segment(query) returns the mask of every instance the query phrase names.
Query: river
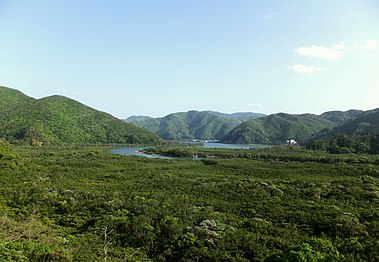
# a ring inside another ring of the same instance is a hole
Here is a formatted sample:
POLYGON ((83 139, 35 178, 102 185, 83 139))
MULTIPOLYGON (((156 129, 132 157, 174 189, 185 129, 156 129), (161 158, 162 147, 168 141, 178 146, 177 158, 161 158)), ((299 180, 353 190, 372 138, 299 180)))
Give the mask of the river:
MULTIPOLYGON (((127 156, 141 156, 149 158, 171 159, 176 159, 177 157, 164 156, 158 155, 153 155, 142 153, 141 151, 148 147, 120 147, 118 148, 114 148, 109 150, 110 153, 117 154, 127 156)), ((203 145, 198 147, 211 148, 219 148, 240 149, 262 148, 267 148, 272 146, 267 145, 251 144, 253 145, 243 144, 235 144, 213 143, 203 143, 203 145)))

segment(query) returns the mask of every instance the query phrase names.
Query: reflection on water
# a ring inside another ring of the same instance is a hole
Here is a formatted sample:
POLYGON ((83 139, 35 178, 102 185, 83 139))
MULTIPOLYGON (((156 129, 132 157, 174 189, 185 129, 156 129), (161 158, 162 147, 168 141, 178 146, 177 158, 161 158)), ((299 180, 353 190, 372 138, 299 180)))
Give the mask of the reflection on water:
POLYGON ((122 147, 118 148, 114 148, 108 151, 114 154, 124 155, 125 156, 129 156, 133 155, 134 156, 141 156, 149 158, 171 159, 175 159, 176 157, 165 156, 157 155, 146 154, 141 152, 144 149, 148 147, 122 147))
POLYGON ((268 145, 252 144, 233 144, 215 143, 203 143, 203 146, 201 147, 208 148, 220 148, 239 149, 243 149, 260 148, 267 148, 272 147, 268 145))
MULTIPOLYGON (((117 154, 127 156, 141 156, 150 158, 171 159, 176 159, 177 157, 164 156, 160 155, 153 155, 142 153, 141 151, 148 147, 122 147, 118 148, 114 148, 108 151, 114 154, 117 154)), ((202 143, 204 144, 203 145, 199 147, 210 148, 219 148, 240 149, 261 148, 267 148, 272 146, 255 144, 254 145, 242 144, 234 144, 212 143, 202 143)))

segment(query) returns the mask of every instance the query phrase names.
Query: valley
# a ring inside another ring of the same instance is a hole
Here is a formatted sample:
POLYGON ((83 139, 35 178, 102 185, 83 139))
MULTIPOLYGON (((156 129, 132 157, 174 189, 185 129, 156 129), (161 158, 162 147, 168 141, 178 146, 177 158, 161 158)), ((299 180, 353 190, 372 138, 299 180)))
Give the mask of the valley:
POLYGON ((281 113, 267 116, 243 113, 229 115, 220 113, 191 111, 186 113, 172 114, 159 120, 148 117, 134 117, 134 123, 159 123, 159 129, 138 127, 65 97, 55 96, 39 99, 29 97, 15 90, 2 87, 0 91, 1 126, 0 153, 0 261, 266 261, 379 261, 377 247, 379 243, 379 169, 378 110, 337 112, 333 111, 318 115, 309 114, 293 115, 281 113), (231 144, 213 143, 187 143, 189 141, 216 138, 231 144), (299 143, 285 143, 289 138, 299 143))

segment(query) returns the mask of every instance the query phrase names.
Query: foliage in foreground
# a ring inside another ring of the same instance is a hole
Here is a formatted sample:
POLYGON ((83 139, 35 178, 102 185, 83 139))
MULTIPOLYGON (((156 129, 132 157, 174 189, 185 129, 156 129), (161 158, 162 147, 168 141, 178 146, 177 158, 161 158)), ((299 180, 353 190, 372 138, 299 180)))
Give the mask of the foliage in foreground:
MULTIPOLYGON (((207 159, 214 162, 187 160, 168 160, 118 156, 104 153, 102 148, 14 148, 22 164, 0 169, 0 260, 20 261, 100 261, 107 257, 108 261, 379 261, 379 166, 368 163, 357 164, 338 161, 332 163, 302 162, 296 160, 235 158, 229 159, 207 159)), ((283 157, 292 153, 282 152, 283 157)))

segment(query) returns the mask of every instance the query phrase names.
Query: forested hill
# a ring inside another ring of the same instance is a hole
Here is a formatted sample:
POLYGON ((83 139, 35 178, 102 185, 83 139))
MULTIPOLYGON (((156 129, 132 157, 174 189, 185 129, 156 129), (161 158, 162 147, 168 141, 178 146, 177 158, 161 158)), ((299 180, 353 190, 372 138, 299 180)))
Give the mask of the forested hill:
POLYGON ((323 134, 323 136, 331 136, 339 134, 354 135, 375 135, 379 134, 379 108, 363 112, 346 122, 336 127, 327 133, 323 134))
POLYGON ((295 115, 280 113, 245 122, 235 128, 224 137, 223 137, 221 141, 227 143, 270 144, 276 144, 285 143, 288 139, 293 139, 300 143, 304 143, 315 134, 326 128, 331 128, 335 126, 334 123, 321 116, 310 114, 295 115))
POLYGON ((239 112, 228 114, 215 111, 210 111, 210 110, 208 111, 204 111, 218 116, 220 116, 229 119, 234 119, 241 123, 247 121, 255 119, 266 116, 266 115, 261 113, 247 112, 239 112))
POLYGON ((323 117, 338 125, 339 125, 347 121, 348 121, 365 111, 359 110, 349 110, 347 111, 329 111, 322 114, 320 115, 323 117))
POLYGON ((133 125, 127 123, 114 117, 109 114, 95 110, 76 101, 62 96, 52 96, 40 99, 35 99, 27 96, 19 91, 5 87, 0 87, 0 136, 12 142, 39 144, 41 143, 51 143, 55 144, 64 143, 153 143, 161 140, 158 136, 133 125))
POLYGON ((169 140, 177 140, 198 139, 207 140, 220 139, 235 127, 247 119, 254 119, 263 116, 262 114, 252 113, 245 113, 227 114, 211 111, 190 111, 186 112, 173 113, 162 118, 157 118, 149 119, 145 117, 132 117, 126 120, 131 122, 145 129, 152 131, 164 139, 169 140))
POLYGON ((147 116, 132 116, 130 117, 123 121, 125 121, 129 123, 133 123, 140 122, 153 119, 153 117, 147 116))
POLYGON ((379 154, 379 108, 362 113, 348 121, 332 129, 324 130, 316 135, 308 144, 307 148, 327 151, 331 153, 360 153, 379 154))

